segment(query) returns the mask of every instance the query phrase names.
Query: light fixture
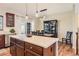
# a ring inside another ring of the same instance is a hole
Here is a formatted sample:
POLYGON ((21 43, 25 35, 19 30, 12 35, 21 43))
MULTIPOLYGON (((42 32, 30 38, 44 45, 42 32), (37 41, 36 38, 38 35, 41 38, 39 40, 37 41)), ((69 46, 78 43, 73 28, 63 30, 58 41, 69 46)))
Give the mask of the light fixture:
POLYGON ((29 18, 27 14, 27 3, 26 6, 26 17, 24 18, 28 19, 29 18))
POLYGON ((25 18, 28 19, 29 18, 27 14, 25 18))
POLYGON ((38 10, 38 4, 36 2, 36 12, 35 16, 38 17, 39 17, 38 10))

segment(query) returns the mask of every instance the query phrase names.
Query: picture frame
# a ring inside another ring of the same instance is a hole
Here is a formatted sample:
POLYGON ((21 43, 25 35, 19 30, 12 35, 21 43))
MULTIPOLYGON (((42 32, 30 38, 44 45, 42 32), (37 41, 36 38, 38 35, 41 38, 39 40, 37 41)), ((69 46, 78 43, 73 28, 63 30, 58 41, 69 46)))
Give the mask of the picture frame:
POLYGON ((4 16, 0 15, 0 31, 4 30, 3 29, 3 17, 4 16))

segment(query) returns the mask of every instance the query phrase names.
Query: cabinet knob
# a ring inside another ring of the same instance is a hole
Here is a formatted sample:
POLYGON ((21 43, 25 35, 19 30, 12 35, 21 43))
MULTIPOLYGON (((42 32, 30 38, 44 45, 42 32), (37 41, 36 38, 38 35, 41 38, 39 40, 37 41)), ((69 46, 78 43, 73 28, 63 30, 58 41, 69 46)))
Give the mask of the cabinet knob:
POLYGON ((32 47, 29 48, 32 49, 32 47))

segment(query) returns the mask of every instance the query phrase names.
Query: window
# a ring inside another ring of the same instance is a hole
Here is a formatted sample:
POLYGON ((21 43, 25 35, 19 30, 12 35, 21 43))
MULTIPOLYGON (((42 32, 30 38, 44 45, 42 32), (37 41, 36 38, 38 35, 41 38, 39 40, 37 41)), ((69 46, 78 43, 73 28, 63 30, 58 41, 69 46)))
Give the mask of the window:
POLYGON ((3 16, 0 16, 0 30, 3 30, 3 16))

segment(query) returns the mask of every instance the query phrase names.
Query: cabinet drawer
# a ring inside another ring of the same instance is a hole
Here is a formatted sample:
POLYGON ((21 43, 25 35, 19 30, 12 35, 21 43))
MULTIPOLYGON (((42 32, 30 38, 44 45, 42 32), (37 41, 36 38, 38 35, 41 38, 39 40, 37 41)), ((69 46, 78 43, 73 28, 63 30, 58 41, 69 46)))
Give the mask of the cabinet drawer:
POLYGON ((40 56, 31 51, 27 49, 25 51, 25 56, 40 56))
POLYGON ((22 41, 18 39, 16 39, 16 44, 17 44, 24 47, 24 41, 22 41))
POLYGON ((25 49, 28 49, 40 55, 43 55, 43 48, 39 46, 26 42, 25 45, 25 49))

